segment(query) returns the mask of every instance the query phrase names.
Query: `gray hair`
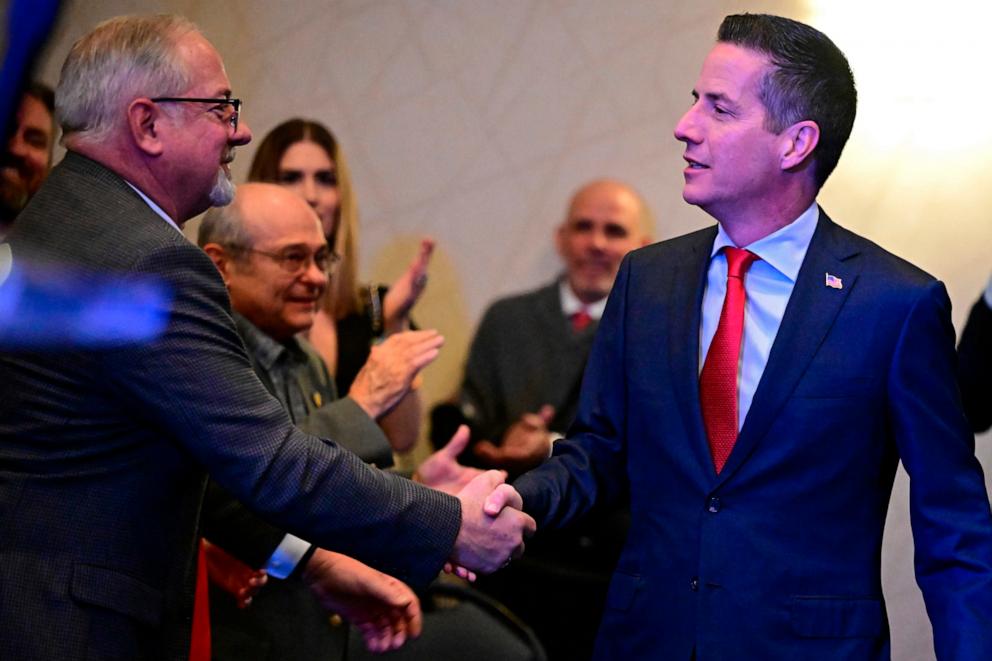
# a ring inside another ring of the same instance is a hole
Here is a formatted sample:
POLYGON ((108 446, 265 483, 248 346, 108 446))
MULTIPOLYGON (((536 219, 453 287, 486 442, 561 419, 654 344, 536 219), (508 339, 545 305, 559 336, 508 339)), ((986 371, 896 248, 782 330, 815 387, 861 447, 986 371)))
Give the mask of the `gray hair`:
POLYGON ((107 139, 123 116, 123 108, 137 97, 177 96, 190 86, 190 76, 175 47, 177 39, 191 32, 199 32, 198 28, 185 18, 173 15, 123 16, 104 21, 74 44, 62 67, 55 100, 56 116, 63 130, 63 139, 73 134, 93 142, 107 139))
POLYGON ((245 227, 241 204, 236 200, 228 206, 210 208, 205 214, 198 230, 197 243, 201 248, 210 243, 216 243, 231 249, 236 252, 240 249, 251 248, 254 244, 254 240, 245 227))

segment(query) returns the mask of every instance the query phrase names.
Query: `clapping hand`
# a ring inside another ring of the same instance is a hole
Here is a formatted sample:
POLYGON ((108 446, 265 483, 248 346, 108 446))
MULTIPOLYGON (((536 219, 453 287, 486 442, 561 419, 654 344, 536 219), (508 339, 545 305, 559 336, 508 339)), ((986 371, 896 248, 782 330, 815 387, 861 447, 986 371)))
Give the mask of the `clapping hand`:
POLYGON ((469 428, 465 425, 460 425, 450 441, 442 448, 433 453, 421 463, 414 475, 413 479, 425 485, 452 495, 456 495, 473 479, 482 473, 480 469, 464 466, 457 462, 457 458, 465 448, 470 438, 469 428))
POLYGON ((515 475, 526 471, 537 466, 551 455, 551 434, 548 427, 555 414, 554 406, 544 404, 537 413, 526 413, 506 431, 499 446, 487 440, 478 441, 473 451, 486 465, 507 470, 515 475))
POLYGON ((383 317, 384 329, 388 334, 408 329, 410 311, 426 287, 428 277, 427 270, 434 245, 434 240, 425 237, 421 242, 419 252, 407 269, 389 288, 383 300, 383 317))
POLYGON ((377 419, 392 409, 409 390, 419 371, 437 357, 444 339, 435 329, 403 332, 391 335, 384 341, 372 347, 368 359, 356 376, 348 394, 371 418, 377 419))

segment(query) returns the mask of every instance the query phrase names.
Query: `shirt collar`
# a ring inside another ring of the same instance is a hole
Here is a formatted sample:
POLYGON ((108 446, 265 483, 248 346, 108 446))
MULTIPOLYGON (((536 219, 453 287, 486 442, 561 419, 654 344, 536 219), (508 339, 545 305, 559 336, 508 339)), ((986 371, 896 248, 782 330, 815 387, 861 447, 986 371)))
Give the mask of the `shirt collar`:
POLYGON ((271 371, 276 364, 285 355, 291 358, 304 355, 303 351, 295 337, 285 342, 281 343, 269 336, 237 312, 233 312, 233 316, 235 320, 240 334, 248 351, 259 365, 267 371, 271 371))
POLYGON ((125 183, 133 189, 145 202, 153 211, 171 225, 178 231, 182 233, 181 229, 176 222, 172 219, 152 200, 139 189, 128 181, 125 179, 125 183))
POLYGON ((559 282, 559 291, 562 311, 565 318, 569 318, 583 309, 589 314, 590 318, 597 321, 601 319, 607 300, 607 296, 591 304, 586 304, 581 301, 572 290, 568 282, 567 277, 562 277, 559 282))
MULTIPOLYGON (((798 274, 818 222, 819 210, 816 201, 796 219, 775 232, 744 247, 793 282, 797 279, 798 274)), ((711 253, 711 259, 724 247, 736 247, 736 245, 725 231, 722 225, 718 225, 718 231, 711 253)))

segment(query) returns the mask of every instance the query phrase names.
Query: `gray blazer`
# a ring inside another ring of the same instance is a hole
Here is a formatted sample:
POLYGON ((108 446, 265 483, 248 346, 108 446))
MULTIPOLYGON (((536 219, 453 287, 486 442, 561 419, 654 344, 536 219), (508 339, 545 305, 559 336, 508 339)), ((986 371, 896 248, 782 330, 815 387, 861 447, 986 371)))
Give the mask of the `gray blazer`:
POLYGON ((552 404, 557 412, 549 428, 563 433, 574 418, 578 401, 579 385, 597 325, 592 324, 580 334, 575 334, 562 312, 557 281, 533 291, 501 299, 492 304, 481 321, 470 348, 461 395, 463 408, 469 413, 479 437, 496 441, 502 437, 508 427, 526 413, 537 411, 543 404, 552 404))
POLYGON ((271 522, 324 547, 347 553, 414 584, 427 583, 449 555, 461 523, 458 500, 370 467, 332 441, 309 436, 294 428, 279 402, 268 394, 253 372, 234 327, 224 286, 208 257, 155 214, 118 175, 86 158, 69 152, 19 218, 9 239, 15 260, 32 259, 90 271, 160 277, 175 293, 164 336, 149 344, 96 351, 72 350, 0 356, 0 658, 185 658, 188 652, 197 521, 207 470, 216 481, 271 522))

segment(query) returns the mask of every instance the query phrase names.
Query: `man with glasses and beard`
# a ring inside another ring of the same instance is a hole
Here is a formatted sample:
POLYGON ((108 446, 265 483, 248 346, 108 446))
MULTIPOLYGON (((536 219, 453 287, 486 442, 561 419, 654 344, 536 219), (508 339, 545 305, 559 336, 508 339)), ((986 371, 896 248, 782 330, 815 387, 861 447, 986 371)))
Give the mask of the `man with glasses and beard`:
MULTIPOLYGON (((530 517, 511 509, 485 515, 481 501, 497 488, 518 506, 519 498, 496 471, 481 475, 455 497, 373 469, 332 441, 301 433, 254 375, 230 313, 228 295, 212 261, 183 237, 179 228, 189 218, 234 198, 229 169, 235 148, 251 140, 218 52, 190 22, 173 16, 111 18, 77 41, 64 63, 55 101, 68 152, 19 217, 9 237, 13 258, 58 263, 77 270, 161 279, 174 294, 167 325, 159 338, 141 345, 0 354, 0 622, 0 658, 188 658, 199 511, 207 473, 264 518, 325 548, 343 552, 414 585, 427 584, 448 560, 463 569, 493 571, 522 549, 524 533, 534 529, 530 517)), ((442 340, 434 331, 421 331, 421 350, 399 381, 406 385, 435 357, 442 340)), ((401 388, 375 389, 367 414, 376 417, 396 404, 401 388)))

